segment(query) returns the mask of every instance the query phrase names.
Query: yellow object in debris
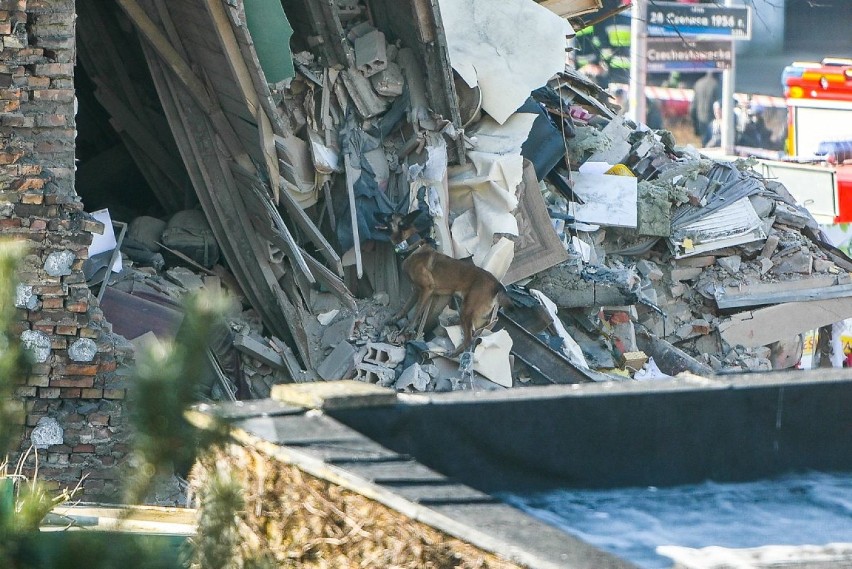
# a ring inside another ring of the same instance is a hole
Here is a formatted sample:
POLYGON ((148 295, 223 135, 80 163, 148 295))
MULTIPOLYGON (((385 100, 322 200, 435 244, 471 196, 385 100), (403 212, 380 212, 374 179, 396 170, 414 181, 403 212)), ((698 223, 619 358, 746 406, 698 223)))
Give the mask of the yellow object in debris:
POLYGON ((610 175, 625 176, 632 177, 636 177, 634 173, 626 166, 622 164, 616 164, 606 171, 605 174, 610 175))
POLYGON ((688 251, 693 249, 694 248, 694 244, 692 239, 690 238, 684 238, 682 242, 682 247, 683 245, 684 250, 688 251))

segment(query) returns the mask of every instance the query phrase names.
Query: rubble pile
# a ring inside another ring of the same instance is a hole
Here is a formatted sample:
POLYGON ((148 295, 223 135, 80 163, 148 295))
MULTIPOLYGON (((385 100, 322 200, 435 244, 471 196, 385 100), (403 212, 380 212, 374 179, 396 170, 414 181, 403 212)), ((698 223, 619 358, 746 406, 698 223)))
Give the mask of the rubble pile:
MULTIPOLYGON (((465 15, 465 2, 441 2, 450 64, 409 46, 374 21, 365 2, 335 2, 342 44, 331 46, 310 35, 292 55, 295 77, 270 86, 272 99, 289 135, 272 137, 278 158, 281 209, 271 216, 284 238, 268 248, 270 257, 290 258, 273 276, 287 290, 297 291, 311 313, 295 325, 310 349, 306 352, 268 333, 227 270, 188 219, 147 221, 156 233, 140 246, 139 230, 121 248, 136 268, 113 290, 173 301, 198 288, 227 289, 238 299, 211 359, 213 397, 266 397, 274 383, 353 378, 403 391, 498 389, 529 385, 654 378, 686 371, 700 374, 781 369, 801 365, 806 338, 852 316, 851 260, 824 241, 814 220, 779 183, 759 177, 748 161, 720 162, 678 145, 670 133, 631 123, 598 85, 564 64, 564 37, 572 33, 567 22, 533 3, 516 0, 510 4, 542 22, 530 46, 501 50, 501 27, 465 15), (458 323, 458 299, 442 298, 422 322, 390 318, 411 293, 388 235, 378 228, 381 216, 417 210, 429 215, 436 250, 455 258, 466 259, 499 277, 512 300, 470 350, 449 358, 464 336, 458 323), (184 227, 196 242, 158 248, 184 227), (430 82, 437 68, 453 78, 451 90, 430 82), (330 48, 341 49, 343 65, 329 62, 330 48), (436 101, 451 94, 454 104, 443 110, 436 101)), ((499 9, 490 16, 498 20, 516 13, 499 9)))

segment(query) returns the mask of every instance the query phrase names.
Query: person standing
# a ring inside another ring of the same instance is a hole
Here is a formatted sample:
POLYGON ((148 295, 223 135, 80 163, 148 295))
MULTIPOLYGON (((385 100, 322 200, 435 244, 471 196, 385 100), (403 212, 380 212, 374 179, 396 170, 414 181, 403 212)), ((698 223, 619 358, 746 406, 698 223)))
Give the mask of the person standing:
POLYGON ((710 126, 714 118, 713 106, 713 102, 721 100, 721 85, 713 72, 708 71, 705 75, 696 81, 693 88, 694 94, 690 110, 690 115, 692 119, 694 132, 697 136, 701 137, 702 144, 706 143, 710 136, 710 126))

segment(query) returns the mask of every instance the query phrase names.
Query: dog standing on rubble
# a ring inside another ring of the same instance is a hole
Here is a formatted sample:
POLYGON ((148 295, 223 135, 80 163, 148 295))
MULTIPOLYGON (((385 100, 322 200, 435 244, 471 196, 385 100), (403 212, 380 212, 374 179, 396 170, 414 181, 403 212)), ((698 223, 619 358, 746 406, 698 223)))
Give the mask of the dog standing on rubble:
POLYGON ((425 317, 434 296, 456 294, 461 296, 460 322, 464 335, 463 343, 449 356, 454 357, 470 347, 475 332, 489 325, 498 306, 511 306, 511 301, 504 286, 493 274, 467 261, 455 259, 437 251, 431 238, 423 238, 420 234, 424 229, 424 217, 428 219, 428 229, 431 229, 431 219, 422 211, 416 210, 404 216, 397 213, 387 215, 384 224, 377 226, 378 230, 388 233, 397 253, 407 254, 402 264, 402 268, 414 287, 413 295, 393 318, 394 322, 405 316, 416 303, 417 308, 411 322, 416 323, 425 317))

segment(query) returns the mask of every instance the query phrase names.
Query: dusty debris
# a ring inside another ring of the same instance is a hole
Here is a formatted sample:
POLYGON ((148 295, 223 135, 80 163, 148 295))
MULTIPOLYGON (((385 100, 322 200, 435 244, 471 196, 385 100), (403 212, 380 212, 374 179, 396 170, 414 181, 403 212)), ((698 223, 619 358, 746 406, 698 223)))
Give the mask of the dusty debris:
MULTIPOLYGON (((200 203, 192 208, 159 187, 168 216, 127 219, 127 238, 112 241, 125 256, 109 276, 110 247, 88 283, 105 291, 104 303, 122 324, 134 319, 127 311, 151 308, 150 317, 136 319, 129 339, 174 334, 180 322, 179 300, 194 289, 225 291, 235 299, 216 350, 211 349, 211 394, 266 398, 274 384, 352 378, 405 391, 502 388, 565 382, 624 380, 651 363, 664 375, 789 368, 798 364, 802 335, 852 316, 852 261, 825 242, 814 220, 779 183, 761 178, 749 161, 717 162, 677 143, 671 134, 634 123, 619 113, 609 94, 574 69, 564 67, 565 37, 574 34, 568 22, 526 0, 513 0, 501 9, 476 10, 480 1, 432 3, 433 15, 392 21, 369 1, 346 0, 292 18, 294 54, 283 49, 280 70, 270 46, 260 46, 255 60, 250 34, 261 33, 263 22, 247 21, 240 0, 230 3, 215 32, 235 39, 224 52, 239 77, 229 98, 247 102, 238 121, 214 103, 217 85, 184 98, 156 71, 154 86, 176 104, 167 111, 190 127, 206 113, 212 117, 206 127, 178 131, 174 142, 193 166, 187 175, 162 166, 180 180, 190 177, 200 203), (475 264, 501 279, 515 305, 500 311, 459 358, 446 358, 464 334, 458 326, 458 303, 448 296, 435 301, 419 332, 408 320, 390 321, 411 290, 400 269, 404 247, 393 247, 377 222, 384 216, 415 211, 426 220, 416 235, 443 254, 475 264), (505 21, 519 13, 535 18, 537 34, 521 50, 505 21), (197 174, 208 169, 227 182, 220 188, 197 174), (275 68, 275 80, 263 80, 275 68)), ((49 274, 69 271, 68 258, 50 258, 49 274)), ((145 53, 155 70, 164 64, 162 54, 145 53)), ((115 238, 107 211, 104 234, 115 238)), ((276 15, 275 29, 291 28, 276 15)))

